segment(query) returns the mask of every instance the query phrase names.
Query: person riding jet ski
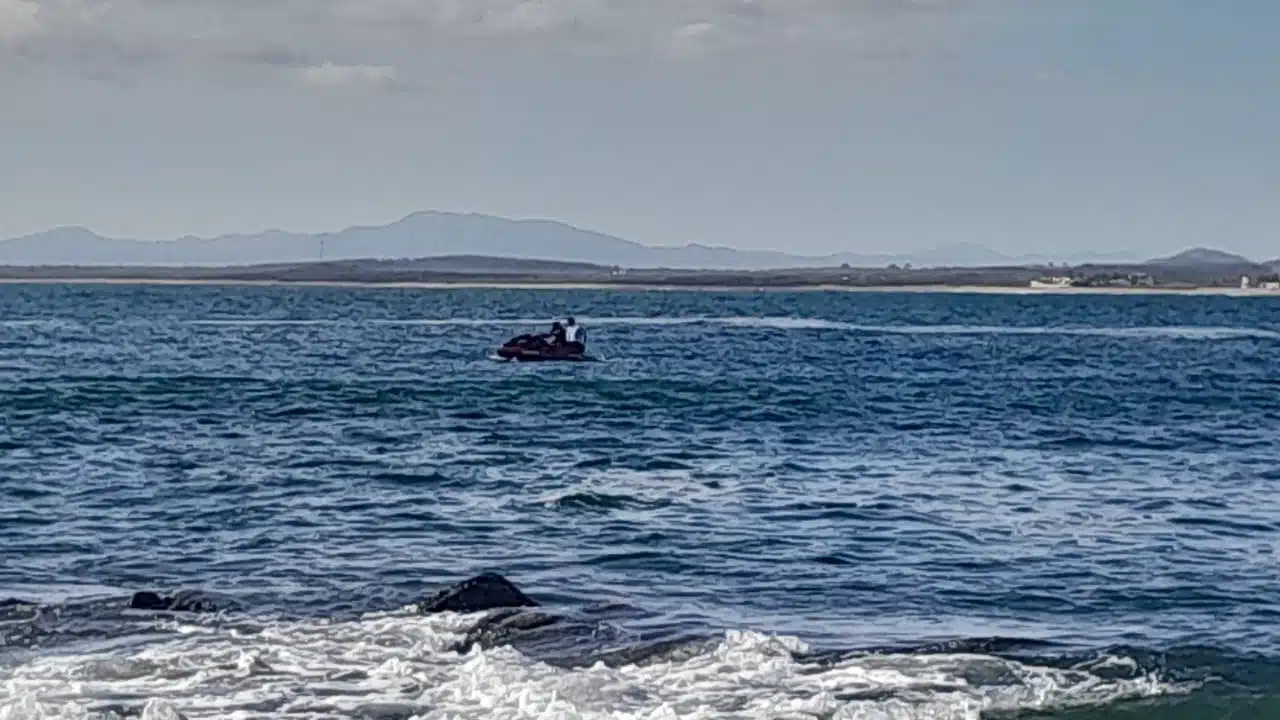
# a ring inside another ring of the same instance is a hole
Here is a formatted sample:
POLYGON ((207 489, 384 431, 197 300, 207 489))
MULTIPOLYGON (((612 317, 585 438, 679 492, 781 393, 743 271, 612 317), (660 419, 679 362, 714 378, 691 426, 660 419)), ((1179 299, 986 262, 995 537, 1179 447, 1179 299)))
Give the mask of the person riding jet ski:
POLYGON ((585 332, 574 318, 567 318, 567 327, 558 321, 553 322, 550 333, 531 334, 518 336, 510 340, 497 350, 497 359, 526 361, 547 360, 593 360, 585 355, 585 332))
POLYGON ((566 329, 566 342, 571 343, 576 343, 585 346, 585 330, 581 325, 577 324, 575 318, 571 316, 567 318, 566 329))
POLYGON ((567 342, 567 334, 565 328, 557 321, 552 324, 550 339, 551 344, 556 346, 563 345, 567 342))

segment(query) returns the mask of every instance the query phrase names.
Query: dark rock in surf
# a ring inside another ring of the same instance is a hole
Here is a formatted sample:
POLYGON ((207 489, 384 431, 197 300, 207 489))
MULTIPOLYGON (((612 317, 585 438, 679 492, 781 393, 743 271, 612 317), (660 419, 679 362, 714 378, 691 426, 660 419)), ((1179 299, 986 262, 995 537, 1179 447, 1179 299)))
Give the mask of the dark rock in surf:
MULTIPOLYGON (((40 613, 40 606, 36 603, 14 598, 1 598, 0 603, 0 620, 27 619, 40 613)), ((0 633, 0 648, 7 644, 3 633, 0 633)))
POLYGON ((1007 658, 1032 657, 1033 653, 1059 647, 1056 643, 1044 640, 1002 637, 964 638, 924 644, 906 645, 886 645, 847 650, 827 650, 796 655, 797 661, 822 665, 834 665, 851 659, 873 655, 947 655, 951 654, 984 655, 1007 658))
POLYGON ((713 651, 720 639, 691 635, 678 637, 637 642, 627 646, 607 649, 597 654, 588 657, 589 663, 581 663, 585 665, 599 662, 608 667, 615 668, 632 665, 641 666, 664 662, 673 663, 685 662, 699 655, 713 651))
POLYGON ((153 592, 144 592, 135 593, 132 597, 129 604, 130 609, 150 611, 163 611, 168 609, 171 602, 170 598, 165 598, 153 592))
POLYGON ((172 596, 163 596, 153 592, 144 591, 133 594, 129 604, 130 609, 146 611, 204 614, 239 609, 233 601, 218 599, 200 591, 181 591, 172 596))
POLYGON ((519 609, 504 609, 484 619, 475 627, 470 630, 464 639, 452 648, 455 652, 466 653, 476 646, 486 649, 514 644, 521 640, 528 642, 533 641, 532 632, 559 624, 562 619, 549 614, 519 609))
POLYGON ((418 608, 421 615, 448 612, 467 614, 487 613, 467 634, 465 638, 453 647, 454 652, 465 653, 476 647, 487 649, 502 646, 509 646, 535 651, 558 645, 567 630, 571 635, 573 623, 566 624, 563 617, 531 609, 541 607, 509 581, 496 573, 486 573, 450 587, 423 601, 418 608))
POLYGON ((216 597, 200 591, 180 591, 173 597, 169 610, 173 612, 202 613, 214 613, 224 611, 240 609, 238 604, 228 599, 216 597))
POLYGON ((997 656, 1007 655, 1020 651, 1042 650, 1057 647, 1056 643, 1036 639, 1004 637, 991 637, 989 638, 968 638, 952 640, 913 647, 908 650, 911 654, 922 655, 957 654, 981 654, 997 656))
POLYGON ((495 611, 480 620, 452 650, 464 654, 476 648, 487 650, 499 647, 510 647, 533 659, 556 667, 569 668, 588 667, 600 662, 640 663, 644 658, 665 652, 665 647, 634 646, 630 644, 634 637, 609 624, 593 621, 577 614, 555 615, 537 610, 515 608, 495 611))
POLYGON ((501 576, 494 573, 486 573, 446 589, 419 604, 418 609, 421 614, 433 614, 445 612, 467 614, 499 609, 539 607, 537 603, 525 595, 513 584, 501 576))
POLYGON ((610 624, 577 612, 548 612, 503 577, 491 573, 476 577, 447 589, 421 603, 418 608, 423 615, 444 612, 486 613, 451 650, 464 654, 478 648, 486 650, 501 647, 514 648, 529 657, 554 666, 567 668, 591 666, 597 662, 639 663, 650 657, 665 657, 689 645, 688 641, 629 644, 633 637, 610 624))
POLYGON ((111 704, 92 708, 95 717, 100 716, 125 719, 132 718, 154 717, 167 718, 171 720, 188 720, 187 716, 178 711, 171 706, 161 706, 158 712, 152 708, 153 701, 142 705, 131 706, 120 704, 111 704))

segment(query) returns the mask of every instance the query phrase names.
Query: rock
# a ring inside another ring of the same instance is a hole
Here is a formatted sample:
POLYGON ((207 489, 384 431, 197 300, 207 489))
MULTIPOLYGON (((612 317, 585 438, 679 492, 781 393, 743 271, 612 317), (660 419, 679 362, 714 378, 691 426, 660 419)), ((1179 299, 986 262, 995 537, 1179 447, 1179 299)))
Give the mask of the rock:
POLYGON ((952 654, 975 655, 987 655, 1006 658, 1030 657, 1032 653, 1059 647, 1056 643, 1044 640, 1001 637, 963 638, 945 641, 911 645, 885 645, 847 650, 826 650, 795 655, 798 661, 814 663, 827 666, 870 655, 945 655, 952 654))
POLYGON ((521 650, 530 650, 535 655, 541 655, 538 651, 557 645, 563 631, 581 630, 560 616, 532 609, 541 607, 502 576, 492 573, 487 573, 450 587, 420 603, 417 609, 423 614, 450 612, 465 614, 488 613, 467 633, 466 637, 451 649, 463 654, 475 647, 489 649, 500 646, 511 646, 521 650))
MULTIPOLYGON (((15 598, 0 598, 0 620, 25 619, 36 616, 39 612, 39 604, 15 598)), ((7 643, 3 633, 0 633, 0 648, 7 643)))
POLYGON ((548 614, 517 609, 505 609, 484 619, 467 633, 466 637, 452 649, 457 652, 466 654, 474 645, 486 649, 512 644, 518 639, 528 639, 528 633, 560 623, 560 618, 548 614))
POLYGON ((214 613, 226 610, 239 609, 231 600, 220 600, 198 591, 180 591, 172 598, 169 609, 173 612, 202 613, 214 613))
POLYGON ((624 633, 606 623, 579 613, 548 612, 503 577, 488 573, 455 585, 420 603, 418 609, 423 614, 453 612, 466 614, 486 613, 451 650, 464 654, 475 648, 486 650, 498 647, 511 647, 531 658, 558 667, 589 667, 626 640, 624 633))
POLYGON ((721 641, 717 638, 710 638, 693 635, 687 635, 681 637, 643 642, 608 649, 594 656, 589 657, 590 662, 600 662, 608 667, 615 668, 627 666, 645 666, 660 663, 678 663, 685 662, 695 657, 712 652, 721 641))
POLYGON ((134 594, 130 601, 130 609, 147 611, 203 614, 238 609, 237 605, 229 600, 221 600, 201 591, 181 591, 172 596, 163 596, 153 592, 143 591, 134 594))
POLYGON ((466 614, 475 613, 498 609, 538 607, 537 603, 525 595, 513 584, 501 576, 493 573, 487 573, 445 589, 435 596, 420 603, 418 609, 421 614, 433 614, 447 612, 466 614))
POLYGON ((187 720, 187 718, 171 704, 164 701, 152 699, 141 706, 132 706, 121 704, 112 704, 92 708, 95 717, 100 716, 112 718, 136 718, 140 720, 187 720))
POLYGON ((144 592, 135 593, 132 598, 129 605, 130 609, 153 611, 163 611, 168 609, 171 603, 171 599, 163 597, 153 592, 144 592))
POLYGON ((1019 651, 1042 650, 1056 647, 1056 643, 1037 639, 1002 637, 991 637, 987 638, 966 638, 928 644, 911 648, 910 652, 917 655, 962 654, 1004 655, 1019 651))

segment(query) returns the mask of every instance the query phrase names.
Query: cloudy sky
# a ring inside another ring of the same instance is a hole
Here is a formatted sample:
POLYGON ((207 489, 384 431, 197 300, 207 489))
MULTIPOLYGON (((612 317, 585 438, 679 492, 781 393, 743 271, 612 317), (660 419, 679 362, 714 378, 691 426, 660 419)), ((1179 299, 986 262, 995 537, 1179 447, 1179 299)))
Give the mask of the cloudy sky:
POLYGON ((1280 249, 1280 2, 1177 0, 0 0, 0 238, 73 223, 111 235, 153 239, 277 228, 305 231, 390 221, 420 208, 553 218, 655 244, 706 243, 812 252, 896 250, 970 241, 1011 252, 1092 248, 1160 252, 1203 243, 1270 258, 1280 249))

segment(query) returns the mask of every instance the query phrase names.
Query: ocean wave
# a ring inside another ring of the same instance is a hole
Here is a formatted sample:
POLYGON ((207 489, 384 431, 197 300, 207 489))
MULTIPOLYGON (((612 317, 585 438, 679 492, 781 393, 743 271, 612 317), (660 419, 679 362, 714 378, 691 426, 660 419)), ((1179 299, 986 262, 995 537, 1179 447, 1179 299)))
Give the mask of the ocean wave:
MULTIPOLYGON (((1041 326, 947 324, 893 325, 858 324, 817 318, 757 316, 729 317, 584 317, 580 320, 586 326, 619 327, 712 325, 729 328, 789 331, 838 331, 873 334, 919 335, 992 335, 1069 336, 1144 339, 1219 340, 1240 339, 1280 340, 1280 331, 1254 327, 1208 326, 1049 327, 1041 326)), ((379 326, 476 327, 540 327, 551 322, 545 318, 513 318, 433 318, 356 320, 226 319, 192 320, 187 324, 202 326, 251 327, 286 326, 357 326, 363 324, 379 326)))
POLYGON ((647 500, 627 494, 612 494, 586 491, 587 492, 573 492, 553 497, 544 501, 545 506, 553 509, 591 511, 602 511, 637 509, 642 510, 660 508, 670 504, 670 500, 647 500))
POLYGON ((1280 340, 1280 332, 1261 328, 1177 326, 1115 327, 1043 327, 956 325, 916 326, 851 326, 851 329, 880 333, 909 334, 991 335, 1066 336, 1124 338, 1136 339, 1151 338, 1197 340, 1251 339, 1280 340))
POLYGON ((318 319, 269 319, 241 318, 239 319, 221 319, 187 320, 184 324, 195 326, 228 327, 265 327, 280 326, 284 327, 291 326, 338 326, 351 325, 350 321, 318 319))
POLYGON ((590 717, 1053 718, 1059 720, 1280 717, 1275 470, 1262 450, 1276 444, 1276 321, 1264 304, 1204 299, 1065 302, 932 296, 710 295, 594 296, 573 308, 540 296, 188 289, 163 293, 94 289, 0 296, 6 319, 61 317, 32 327, 0 327, 0 429, 0 671, 1 717, 368 717, 590 717), (542 606, 483 619, 361 614, 400 607, 446 578, 491 568, 522 575, 542 606), (540 328, 572 309, 614 362, 571 373, 496 370, 481 359, 498 340, 540 328), (194 590, 244 610, 172 620, 175 610, 127 609, 126 593, 194 590))
MULTIPOLYGON (((580 319, 584 325, 594 327, 655 327, 716 326, 725 328, 788 331, 822 331, 890 335, 954 335, 1069 336, 1125 339, 1218 340, 1248 339, 1259 340, 1280 340, 1280 330, 1256 327, 1210 326, 1085 326, 1071 327, 959 324, 882 325, 853 323, 817 318, 774 316, 585 317, 580 319)), ((355 327, 366 326, 397 327, 486 327, 516 329, 549 326, 551 319, 526 317, 482 318, 455 318, 329 319, 218 318, 182 320, 181 324, 196 327, 221 328, 355 327)), ((0 320, 0 328, 57 330, 73 328, 73 324, 63 320, 0 320)), ((115 324, 136 324, 136 320, 124 320, 115 324)))
POLYGON ((164 638, 135 646, 72 654, 38 656, 0 671, 0 719, 140 716, 147 718, 257 716, 323 718, 387 717, 432 720, 448 718, 712 718, 807 717, 977 720, 987 712, 1019 712, 1105 705, 1120 700, 1176 695, 1194 689, 1152 676, 1109 677, 1082 669, 1027 664, 991 656, 960 654, 872 654, 819 664, 798 659, 810 650, 800 639, 731 630, 714 641, 624 664, 566 668, 537 661, 509 647, 458 653, 453 648, 475 625, 478 617, 449 614, 421 618, 405 610, 344 621, 167 620, 156 623, 164 638))

